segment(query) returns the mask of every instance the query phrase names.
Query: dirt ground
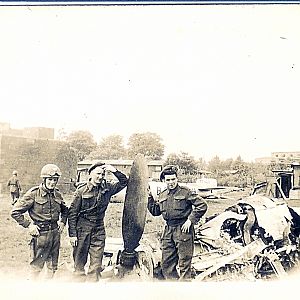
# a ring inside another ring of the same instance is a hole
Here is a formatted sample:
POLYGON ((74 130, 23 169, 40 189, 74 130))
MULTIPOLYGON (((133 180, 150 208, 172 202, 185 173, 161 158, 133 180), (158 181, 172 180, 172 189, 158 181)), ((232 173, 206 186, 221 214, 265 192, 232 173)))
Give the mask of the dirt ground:
MULTIPOLYGON (((5 279, 13 279, 18 278, 23 279, 27 279, 29 266, 29 246, 30 236, 27 229, 20 226, 10 217, 11 203, 9 195, 2 194, 0 197, 0 231, 1 235, 0 242, 0 278, 5 276, 5 279)), ((123 203, 110 203, 106 215, 105 220, 107 237, 122 237, 121 226, 123 203)), ((66 279, 72 274, 72 260, 71 255, 72 251, 67 234, 67 228, 64 229, 61 240, 61 245, 59 263, 59 269, 56 275, 57 279, 66 279)), ((236 192, 230 195, 233 199, 221 199, 207 200, 209 208, 206 217, 222 211, 227 207, 234 203, 237 199, 249 194, 249 191, 244 191, 240 192, 236 192)), ((144 234, 161 234, 164 222, 161 217, 154 217, 147 213, 144 234)), ((65 199, 68 205, 72 197, 71 195, 65 195, 65 199)))

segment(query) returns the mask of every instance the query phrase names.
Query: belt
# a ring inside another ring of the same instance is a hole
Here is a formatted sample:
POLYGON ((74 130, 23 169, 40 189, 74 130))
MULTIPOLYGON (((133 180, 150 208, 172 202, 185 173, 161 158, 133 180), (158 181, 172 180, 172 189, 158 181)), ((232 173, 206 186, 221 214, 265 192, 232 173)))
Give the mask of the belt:
POLYGON ((91 222, 96 223, 100 223, 98 222, 102 220, 101 219, 97 219, 91 218, 92 217, 88 214, 81 214, 80 216, 85 219, 91 222))
POLYGON ((39 227, 39 231, 48 231, 53 230, 58 228, 58 223, 56 222, 52 222, 54 223, 37 223, 35 224, 39 227))
POLYGON ((92 226, 101 226, 103 223, 103 218, 99 219, 96 219, 90 218, 91 216, 87 214, 80 214, 80 217, 85 220, 86 220, 91 223, 94 225, 92 226))
POLYGON ((174 219, 168 220, 166 222, 168 226, 173 227, 180 226, 184 224, 186 222, 187 218, 182 218, 178 219, 174 219))

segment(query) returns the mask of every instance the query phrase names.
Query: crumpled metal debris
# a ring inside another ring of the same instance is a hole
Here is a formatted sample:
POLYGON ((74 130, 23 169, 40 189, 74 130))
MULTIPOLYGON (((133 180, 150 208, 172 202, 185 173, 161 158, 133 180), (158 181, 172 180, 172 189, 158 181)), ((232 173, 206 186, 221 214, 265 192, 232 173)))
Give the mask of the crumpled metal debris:
POLYGON ((240 200, 233 206, 229 207, 223 212, 210 218, 203 224, 196 228, 195 243, 195 253, 192 264, 195 280, 221 280, 236 279, 246 272, 252 273, 252 279, 284 278, 292 268, 298 265, 300 254, 299 249, 299 235, 295 229, 300 226, 297 214, 293 210, 293 217, 290 209, 285 202, 280 202, 264 196, 258 195, 253 195, 240 200))

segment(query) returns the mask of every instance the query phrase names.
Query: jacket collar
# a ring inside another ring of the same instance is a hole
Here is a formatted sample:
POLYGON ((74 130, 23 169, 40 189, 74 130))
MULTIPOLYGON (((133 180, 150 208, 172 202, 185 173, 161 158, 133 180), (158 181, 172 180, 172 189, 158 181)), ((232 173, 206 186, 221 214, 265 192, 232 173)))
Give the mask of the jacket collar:
POLYGON ((92 191, 94 187, 96 190, 98 187, 93 185, 90 180, 87 182, 87 189, 88 191, 92 191))
POLYGON ((170 190, 168 190, 168 194, 175 194, 180 188, 178 184, 177 185, 175 188, 176 189, 170 190))
POLYGON ((55 197, 56 196, 55 189, 52 191, 48 190, 42 182, 39 187, 41 192, 41 194, 44 198, 47 194, 52 195, 55 197))
POLYGON ((101 191, 103 193, 108 190, 106 180, 103 180, 99 185, 95 186, 92 184, 90 180, 87 183, 87 189, 88 191, 92 191, 93 189, 99 191, 101 191))

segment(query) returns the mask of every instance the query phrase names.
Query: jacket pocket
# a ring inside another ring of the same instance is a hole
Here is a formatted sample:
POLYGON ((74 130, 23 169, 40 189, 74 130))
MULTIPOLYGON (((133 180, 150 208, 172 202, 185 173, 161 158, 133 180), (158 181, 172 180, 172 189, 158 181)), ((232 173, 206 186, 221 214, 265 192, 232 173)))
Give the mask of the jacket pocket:
POLYGON ((83 194, 82 197, 81 210, 85 210, 93 206, 95 201, 94 202, 93 195, 94 194, 83 194))
POLYGON ((185 210, 186 208, 186 200, 185 196, 175 196, 174 199, 174 209, 177 210, 185 210))
POLYGON ((160 208, 161 213, 162 212, 165 212, 167 208, 167 197, 162 197, 164 198, 160 198, 158 203, 160 208))
MULTIPOLYGON (((181 232, 180 237, 179 236, 180 241, 185 242, 190 241, 188 240, 192 239, 193 235, 194 234, 190 232, 188 233, 181 232)), ((190 230, 191 232, 191 229, 190 230)))
POLYGON ((48 200, 48 199, 41 197, 36 197, 35 202, 39 204, 40 205, 44 205, 48 200))
POLYGON ((35 204, 34 209, 37 213, 42 214, 50 214, 50 206, 47 198, 41 197, 36 197, 35 200, 35 204))
POLYGON ((59 217, 59 215, 61 211, 61 207, 62 199, 58 198, 53 198, 52 203, 52 207, 54 219, 58 219, 59 217))
POLYGON ((45 248, 47 245, 47 234, 45 233, 41 233, 36 239, 36 249, 37 247, 36 251, 38 249, 45 248))

